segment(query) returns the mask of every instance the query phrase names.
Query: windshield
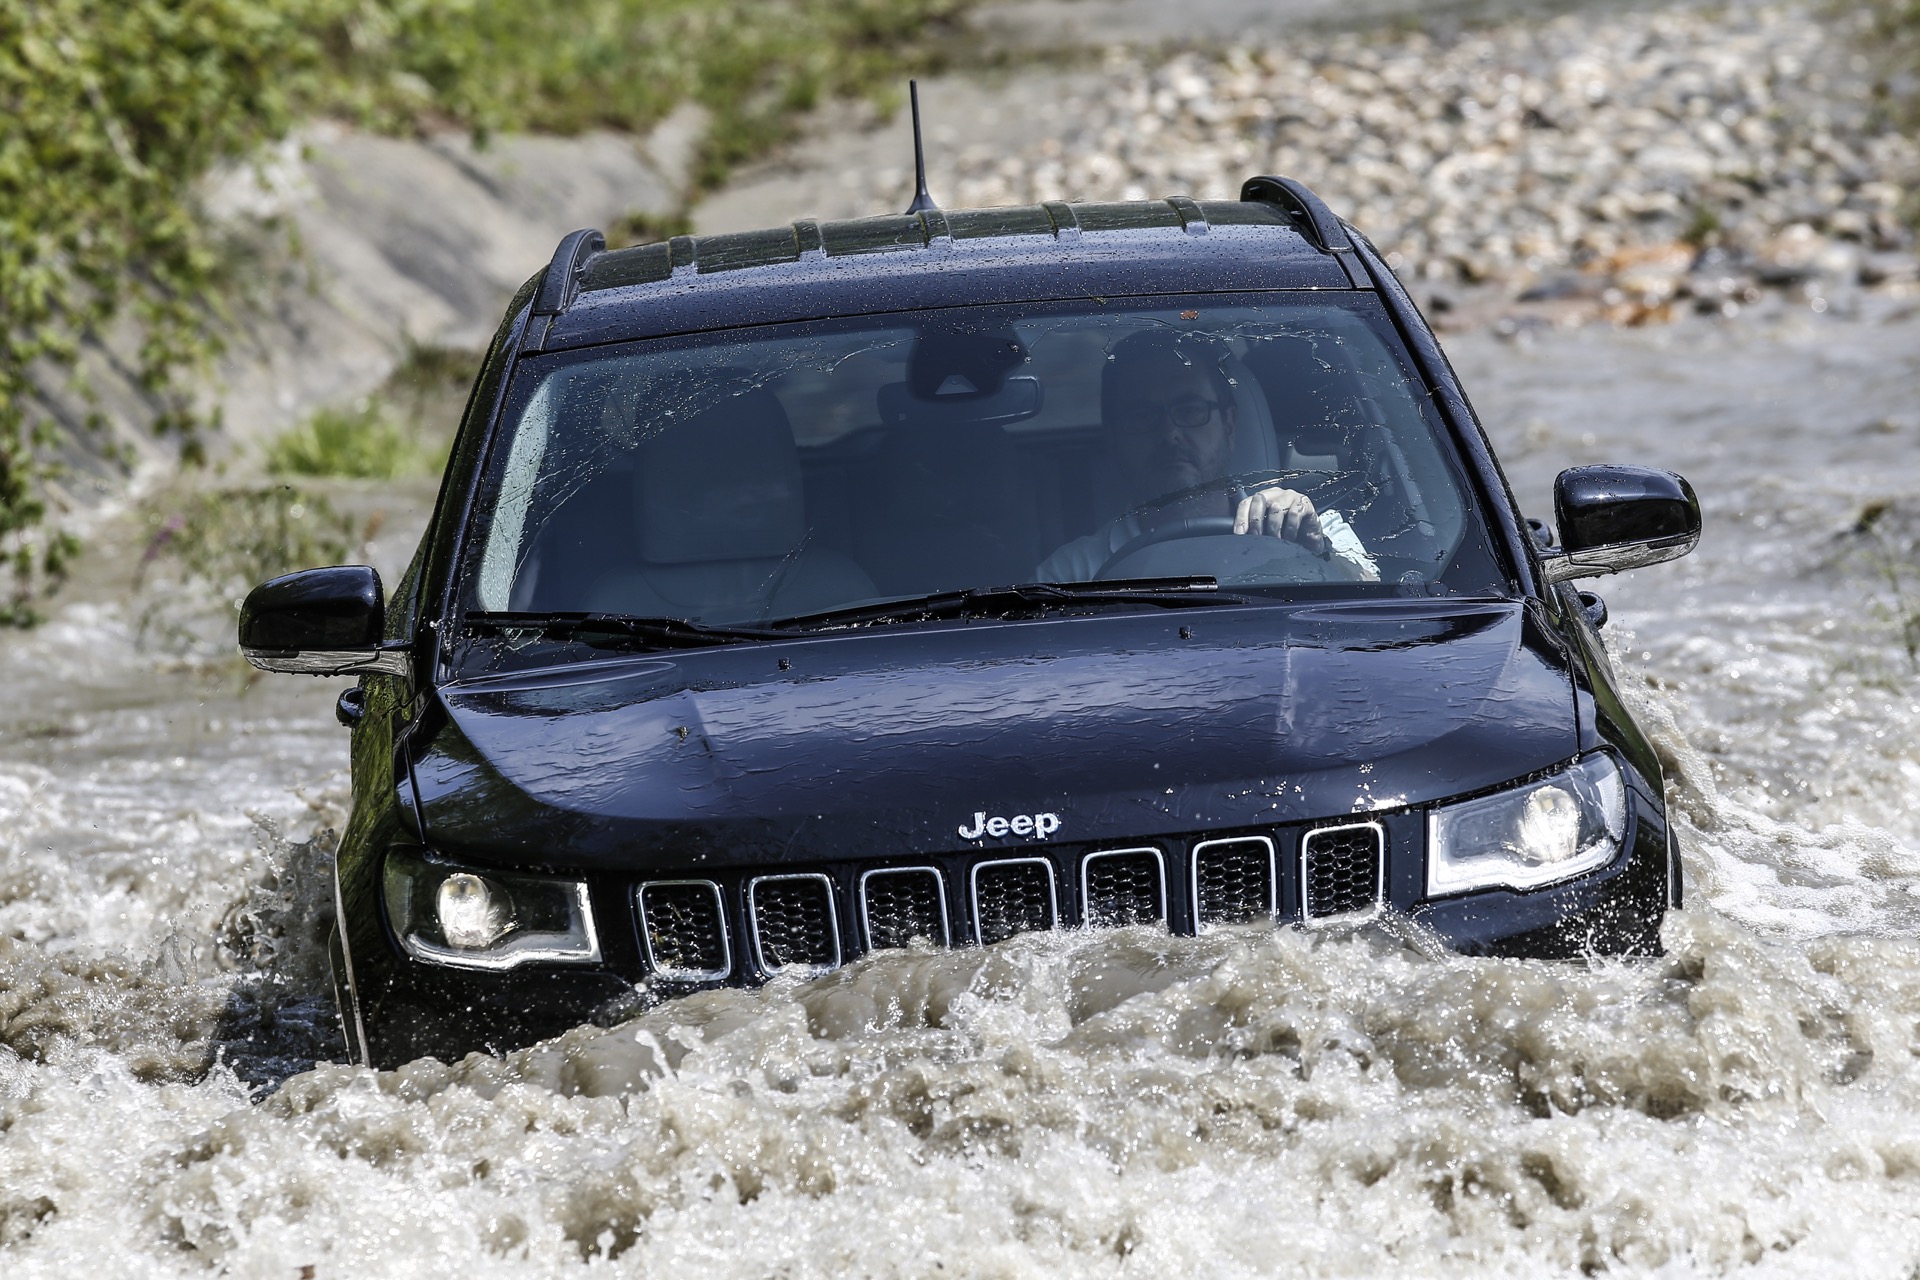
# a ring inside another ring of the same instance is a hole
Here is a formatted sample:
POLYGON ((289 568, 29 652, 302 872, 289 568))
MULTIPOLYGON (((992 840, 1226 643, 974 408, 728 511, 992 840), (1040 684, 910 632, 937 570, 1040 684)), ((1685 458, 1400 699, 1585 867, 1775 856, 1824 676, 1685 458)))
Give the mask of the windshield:
POLYGON ((628 344, 534 358, 521 365, 476 506, 461 594, 469 614, 608 614, 742 628, 853 610, 870 622, 887 611, 855 607, 1019 584, 1215 579, 1225 598, 1505 592, 1507 587, 1455 457, 1376 299, 1278 294, 1036 304, 863 317, 628 344))

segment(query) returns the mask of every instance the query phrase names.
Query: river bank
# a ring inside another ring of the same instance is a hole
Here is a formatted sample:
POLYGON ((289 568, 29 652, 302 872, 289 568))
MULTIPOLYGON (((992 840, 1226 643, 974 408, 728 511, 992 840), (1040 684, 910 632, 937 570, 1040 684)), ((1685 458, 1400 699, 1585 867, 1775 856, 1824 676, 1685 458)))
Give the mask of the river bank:
MULTIPOLYGON (((1663 323, 1692 310, 1730 318, 1750 309, 1856 307, 1864 295, 1920 297, 1909 201, 1920 175, 1920 147, 1887 122, 1852 21, 1806 9, 1737 4, 1716 8, 1605 9, 1451 31, 1292 31, 1285 39, 1256 23, 1229 43, 1157 53, 1114 44, 1097 68, 937 80, 924 93, 934 196, 952 207, 1034 202, 1045 199, 1235 198, 1246 175, 1275 172, 1302 179, 1369 235, 1447 327, 1663 323)), ((830 129, 694 208, 700 230, 744 229, 797 216, 858 216, 903 207, 911 186, 912 144, 899 121, 881 129, 830 129)))

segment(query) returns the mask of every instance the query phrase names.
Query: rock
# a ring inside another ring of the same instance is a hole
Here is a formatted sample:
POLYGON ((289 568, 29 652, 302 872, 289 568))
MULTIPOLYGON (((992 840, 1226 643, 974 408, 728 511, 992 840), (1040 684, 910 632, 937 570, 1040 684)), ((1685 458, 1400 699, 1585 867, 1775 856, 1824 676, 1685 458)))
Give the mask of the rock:
MULTIPOLYGON (((947 205, 1153 197, 1181 191, 1203 198, 1232 198, 1249 172, 1280 172, 1306 180, 1338 211, 1364 227, 1406 279, 1502 293, 1507 298, 1636 325, 1679 313, 1683 300, 1723 315, 1750 305, 1756 287, 1904 286, 1911 234, 1898 217, 1903 193, 1920 181, 1920 147, 1887 125, 1867 79, 1852 72, 1854 19, 1836 10, 1730 7, 1523 20, 1442 40, 1424 34, 1331 36, 1219 53, 1114 50, 1045 137, 963 152, 940 194, 947 205), (1695 263, 1696 248, 1739 261, 1738 269, 1695 263)), ((899 204, 899 174, 869 175, 863 213, 899 204)))
POLYGON ((1920 260, 1906 254, 1892 253, 1877 253, 1868 256, 1862 261, 1859 271, 1859 283, 1870 287, 1894 284, 1911 284, 1920 281, 1920 260))

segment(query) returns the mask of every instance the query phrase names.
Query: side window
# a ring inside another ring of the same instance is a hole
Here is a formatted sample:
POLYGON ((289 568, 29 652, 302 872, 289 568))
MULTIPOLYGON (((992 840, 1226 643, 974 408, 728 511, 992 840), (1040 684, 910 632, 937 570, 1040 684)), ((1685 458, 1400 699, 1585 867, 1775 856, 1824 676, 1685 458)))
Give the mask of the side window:
POLYGON ((407 638, 416 627, 427 595, 440 591, 450 567, 445 557, 456 547, 462 513, 448 508, 471 482, 479 465, 489 419, 512 363, 509 339, 518 318, 531 301, 539 276, 526 282, 509 305, 506 319, 495 334, 463 412, 453 454, 442 480, 433 515, 414 560, 389 599, 388 632, 403 623, 405 628, 399 638, 407 638))
POLYGON ((410 563, 389 594, 385 622, 385 638, 389 641, 402 641, 411 639, 418 626, 421 579, 429 538, 424 534, 410 563))

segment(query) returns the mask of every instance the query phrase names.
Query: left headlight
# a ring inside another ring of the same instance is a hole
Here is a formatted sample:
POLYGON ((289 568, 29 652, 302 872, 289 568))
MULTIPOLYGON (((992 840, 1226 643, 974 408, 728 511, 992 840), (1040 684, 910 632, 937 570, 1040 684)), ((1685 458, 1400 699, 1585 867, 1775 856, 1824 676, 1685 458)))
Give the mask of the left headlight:
POLYGON ((1497 886, 1525 891, 1564 880, 1609 864, 1618 854, 1626 831, 1626 795, 1621 769, 1609 754, 1596 754, 1550 776, 1509 790, 1434 809, 1429 815, 1426 890, 1430 898, 1497 886))
POLYGON ((415 958, 457 967, 499 970, 534 961, 592 963, 602 958, 585 882, 464 868, 428 860, 415 850, 397 849, 388 853, 384 871, 384 891, 389 921, 402 946, 415 958))

